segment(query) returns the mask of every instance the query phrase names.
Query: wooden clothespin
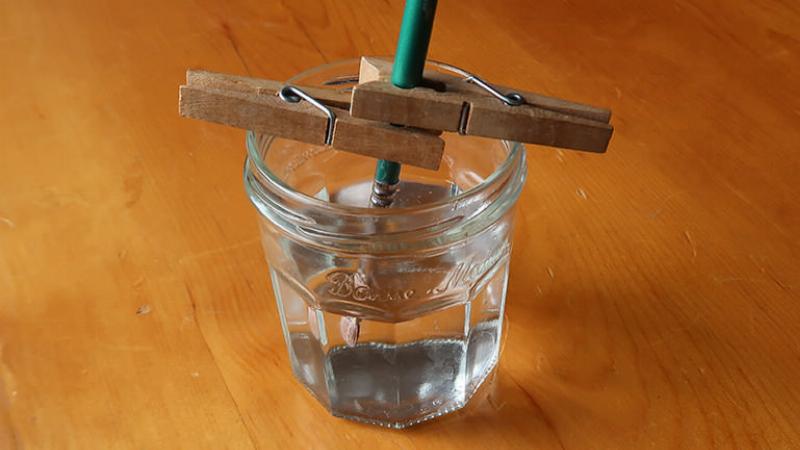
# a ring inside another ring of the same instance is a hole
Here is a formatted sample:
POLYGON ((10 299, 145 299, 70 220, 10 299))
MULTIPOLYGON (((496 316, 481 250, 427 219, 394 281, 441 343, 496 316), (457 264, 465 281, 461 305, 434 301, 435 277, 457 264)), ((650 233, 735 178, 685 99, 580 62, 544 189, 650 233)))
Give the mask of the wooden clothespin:
POLYGON ((180 115, 255 131, 318 145, 328 145, 334 148, 381 159, 386 159, 434 170, 438 168, 443 153, 444 141, 438 136, 439 132, 399 127, 352 117, 348 109, 351 99, 350 93, 320 88, 286 86, 281 82, 195 70, 188 70, 186 84, 180 87, 180 115))
POLYGON ((430 71, 425 72, 423 86, 411 89, 401 89, 390 84, 391 62, 382 59, 364 57, 361 62, 359 84, 353 91, 351 113, 354 117, 381 122, 495 138, 556 147, 596 152, 605 152, 614 128, 609 123, 611 114, 609 110, 528 92, 504 94, 509 89, 502 87, 493 87, 474 76, 454 68, 463 78, 430 71))

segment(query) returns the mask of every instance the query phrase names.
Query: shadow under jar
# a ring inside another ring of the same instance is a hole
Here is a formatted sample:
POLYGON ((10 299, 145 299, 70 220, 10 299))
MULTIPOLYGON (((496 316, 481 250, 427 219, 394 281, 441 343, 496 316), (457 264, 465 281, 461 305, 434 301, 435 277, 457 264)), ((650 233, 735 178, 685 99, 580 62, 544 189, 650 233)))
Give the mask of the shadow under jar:
MULTIPOLYGON (((526 175, 525 149, 517 143, 443 133, 447 145, 439 171, 403 166, 398 194, 391 209, 368 208, 375 159, 249 131, 244 179, 247 194, 258 210, 263 244, 293 373, 333 415, 400 429, 463 407, 498 361, 507 283, 513 209, 526 175)), ((289 81, 293 84, 349 91, 357 81, 358 60, 349 60, 310 69, 289 81)), ((428 64, 429 69, 442 70, 438 64, 428 64)))

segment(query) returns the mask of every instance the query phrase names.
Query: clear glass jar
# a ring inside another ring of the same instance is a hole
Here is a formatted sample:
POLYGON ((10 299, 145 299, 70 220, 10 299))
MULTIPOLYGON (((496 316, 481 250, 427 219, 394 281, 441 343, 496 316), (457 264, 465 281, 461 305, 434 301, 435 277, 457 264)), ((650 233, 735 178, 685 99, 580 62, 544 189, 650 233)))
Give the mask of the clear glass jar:
MULTIPOLYGON (((499 354, 507 280, 513 210, 526 174, 525 152, 521 144, 445 133, 445 154, 438 172, 403 166, 400 188, 392 208, 367 208, 376 160, 346 152, 249 132, 244 180, 249 197, 259 211, 263 243, 293 372, 312 394, 336 416, 398 428, 411 425, 462 408, 496 364, 499 354)), ((357 80, 358 60, 328 64, 303 73, 289 81, 294 84, 350 90, 357 80)), ((431 69, 442 70, 438 64, 428 64, 431 69)))

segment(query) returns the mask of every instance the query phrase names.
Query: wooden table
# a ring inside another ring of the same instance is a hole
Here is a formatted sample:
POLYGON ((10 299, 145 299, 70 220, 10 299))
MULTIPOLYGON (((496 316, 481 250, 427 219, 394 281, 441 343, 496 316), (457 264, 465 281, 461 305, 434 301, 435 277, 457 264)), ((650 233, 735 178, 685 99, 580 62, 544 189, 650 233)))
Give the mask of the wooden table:
POLYGON ((136 2, 7 0, 0 3, 0 383, 0 448, 438 448, 797 448, 800 444, 800 89, 800 11, 792 2, 632 1, 441 1, 430 56, 468 68, 496 82, 611 107, 617 132, 605 156, 529 147, 529 178, 520 202, 508 304, 508 335, 499 371, 465 411, 402 432, 333 419, 291 376, 251 205, 242 189, 243 132, 178 118, 177 89, 188 66, 279 79, 330 60, 393 52, 403 2, 366 0, 286 1, 141 0, 136 2))

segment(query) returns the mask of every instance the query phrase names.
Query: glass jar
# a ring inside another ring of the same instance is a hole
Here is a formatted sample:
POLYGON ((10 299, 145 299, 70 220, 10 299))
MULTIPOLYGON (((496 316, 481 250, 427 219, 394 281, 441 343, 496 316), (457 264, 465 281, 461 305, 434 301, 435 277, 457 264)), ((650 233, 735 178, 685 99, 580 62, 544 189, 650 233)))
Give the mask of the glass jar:
MULTIPOLYGON (((250 199, 259 211, 262 240, 293 373, 314 396, 336 416, 400 429, 463 407, 498 361, 507 283, 513 210, 526 176, 525 152, 521 144, 445 133, 446 149, 438 172, 404 165, 398 194, 391 208, 368 208, 375 159, 329 148, 248 132, 244 183, 250 199)), ((348 90, 357 82, 358 60, 349 60, 318 67, 292 78, 290 84, 348 90)), ((441 64, 428 64, 428 69, 445 70, 441 64)))

